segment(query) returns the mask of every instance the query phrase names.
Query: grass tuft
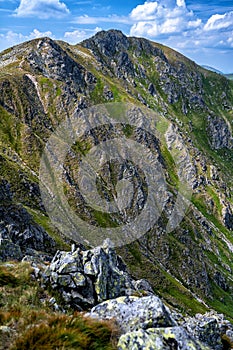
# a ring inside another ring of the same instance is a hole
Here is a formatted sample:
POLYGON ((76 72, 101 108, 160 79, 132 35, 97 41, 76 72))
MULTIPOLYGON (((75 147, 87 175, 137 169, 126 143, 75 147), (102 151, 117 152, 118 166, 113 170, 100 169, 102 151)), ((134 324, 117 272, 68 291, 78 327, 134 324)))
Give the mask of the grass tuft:
POLYGON ((91 319, 78 312, 66 314, 55 312, 49 302, 51 296, 48 291, 42 290, 37 281, 32 278, 32 269, 29 263, 25 262, 17 263, 0 263, 0 325, 9 327, 11 331, 4 335, 4 339, 0 341, 0 350, 24 350, 53 350, 64 349, 115 350, 118 337, 118 330, 114 321, 100 321, 91 319))

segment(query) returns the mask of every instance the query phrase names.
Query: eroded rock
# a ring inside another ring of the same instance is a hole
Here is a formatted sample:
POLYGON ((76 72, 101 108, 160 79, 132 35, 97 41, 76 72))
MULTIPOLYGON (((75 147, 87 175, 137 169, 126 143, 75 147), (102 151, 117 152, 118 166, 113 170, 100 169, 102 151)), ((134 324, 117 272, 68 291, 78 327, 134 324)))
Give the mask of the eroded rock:
POLYGON ((152 288, 146 280, 136 283, 127 272, 126 267, 121 258, 116 253, 112 247, 110 241, 106 240, 102 246, 89 250, 82 250, 79 248, 70 252, 62 252, 58 251, 54 257, 51 263, 43 273, 42 278, 45 285, 49 285, 51 288, 60 292, 68 307, 79 309, 86 309, 91 307, 106 300, 115 298, 136 292, 144 292, 150 294, 152 293, 152 288))
POLYGON ((186 350, 206 350, 210 349, 210 348, 202 344, 194 339, 186 332, 184 328, 177 326, 178 327, 156 328, 150 328, 146 330, 141 329, 138 331, 129 332, 121 336, 118 343, 118 350, 134 349, 135 350, 148 350, 146 349, 155 350, 169 350, 173 349, 186 350))
POLYGON ((158 297, 153 295, 154 296, 142 297, 142 298, 134 296, 126 296, 120 297, 116 299, 106 301, 94 307, 88 315, 94 318, 105 319, 110 319, 114 318, 116 320, 123 332, 136 331, 134 330, 145 329, 155 327, 167 327, 176 325, 176 323, 173 319, 169 311, 158 297))

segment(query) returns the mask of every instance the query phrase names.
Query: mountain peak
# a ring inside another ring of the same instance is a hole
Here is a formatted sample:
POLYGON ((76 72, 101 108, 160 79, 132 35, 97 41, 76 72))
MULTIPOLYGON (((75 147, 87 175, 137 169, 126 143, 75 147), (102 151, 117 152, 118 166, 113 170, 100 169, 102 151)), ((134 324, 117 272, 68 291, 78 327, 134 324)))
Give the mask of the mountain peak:
POLYGON ((115 55, 117 51, 127 50, 130 46, 128 38, 120 31, 118 30, 109 30, 107 31, 101 31, 92 37, 83 41, 81 45, 93 51, 97 51, 96 50, 102 54, 106 55, 107 57, 111 57, 115 55))

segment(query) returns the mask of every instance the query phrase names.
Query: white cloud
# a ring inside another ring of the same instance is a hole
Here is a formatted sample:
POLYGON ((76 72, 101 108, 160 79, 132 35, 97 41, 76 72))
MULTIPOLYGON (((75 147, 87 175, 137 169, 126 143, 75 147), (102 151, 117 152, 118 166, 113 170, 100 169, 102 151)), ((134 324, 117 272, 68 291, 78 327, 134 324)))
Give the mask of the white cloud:
POLYGON ((47 19, 53 17, 57 18, 61 18, 68 14, 69 14, 69 10, 65 4, 65 3, 61 2, 58 0, 21 0, 20 3, 19 7, 15 10, 15 14, 14 15, 18 17, 38 17, 42 19, 47 19))
POLYGON ((132 24, 132 21, 129 17, 125 16, 110 15, 105 17, 97 17, 85 15, 84 15, 76 17, 74 23, 83 24, 89 24, 108 23, 115 23, 132 24))
POLYGON ((0 50, 4 50, 4 49, 21 43, 25 41, 31 40, 36 38, 48 36, 49 37, 53 37, 53 36, 52 32, 48 31, 44 32, 40 32, 39 30, 35 29, 28 35, 23 35, 22 33, 18 33, 11 31, 6 32, 8 33, 2 34, 1 32, 0 37, 0 50))
POLYGON ((233 48, 233 10, 224 14, 215 14, 208 18, 205 23, 192 11, 187 8, 184 0, 160 0, 154 1, 150 0, 141 5, 136 6, 131 12, 129 16, 133 23, 130 30, 130 35, 150 38, 154 40, 159 41, 166 45, 191 56, 193 52, 200 52, 201 57, 203 52, 209 52, 210 49, 226 50, 233 48))
POLYGON ((85 39, 95 34, 102 29, 98 27, 94 28, 96 29, 90 30, 75 30, 71 32, 65 32, 64 37, 65 40, 67 41, 71 44, 76 44, 85 39))
POLYGON ((229 12, 221 15, 219 14, 215 14, 210 17, 204 27, 204 30, 208 31, 211 30, 217 30, 233 27, 233 11, 231 11, 229 12))
POLYGON ((152 20, 156 18, 156 13, 158 12, 158 8, 159 6, 158 2, 146 2, 142 5, 139 5, 135 8, 132 11, 130 15, 131 18, 136 21, 138 20, 142 21, 147 20, 152 20))
POLYGON ((186 7, 185 0, 177 0, 176 3, 178 7, 186 7))
POLYGON ((184 0, 170 1, 163 0, 159 1, 146 1, 143 5, 139 5, 131 11, 130 18, 135 22, 131 28, 130 33, 132 35, 146 36, 153 37, 160 35, 180 33, 191 28, 195 28, 201 25, 202 21, 200 19, 196 18, 193 12, 188 10, 184 0))

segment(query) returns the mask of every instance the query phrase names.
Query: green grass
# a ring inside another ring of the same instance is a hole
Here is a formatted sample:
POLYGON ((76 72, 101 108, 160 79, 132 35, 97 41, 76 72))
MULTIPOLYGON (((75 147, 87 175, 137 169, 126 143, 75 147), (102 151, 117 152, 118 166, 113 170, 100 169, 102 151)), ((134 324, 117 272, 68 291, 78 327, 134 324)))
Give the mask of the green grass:
POLYGON ((103 81, 99 78, 97 78, 97 82, 94 89, 90 94, 91 100, 95 103, 93 104, 97 104, 101 103, 106 102, 105 97, 104 99, 103 92, 104 86, 103 81))
POLYGON ((25 206, 26 210, 32 215, 34 221, 38 224, 45 229, 45 230, 49 235, 51 237, 54 239, 57 245, 57 248, 63 250, 68 250, 70 246, 67 244, 61 235, 57 230, 51 223, 50 219, 43 213, 38 210, 34 209, 30 208, 32 207, 25 206))
POLYGON ((208 300, 208 304, 214 309, 221 313, 225 314, 230 320, 232 323, 233 321, 233 307, 232 309, 233 302, 233 298, 231 294, 226 292, 218 286, 212 282, 211 285, 211 289, 215 297, 212 299, 208 300))
POLYGON ((51 297, 46 290, 42 290, 38 283, 31 278, 32 269, 29 263, 19 263, 10 262, 6 263, 0 263, 0 326, 6 326, 11 329, 11 333, 1 333, 0 349, 19 350, 40 350, 75 349, 112 350, 116 349, 116 345, 119 332, 113 321, 100 321, 91 319, 83 316, 82 313, 71 313, 63 314, 53 311, 48 302, 51 297))
POLYGON ((108 213, 103 212, 95 210, 93 210, 93 216, 98 225, 105 228, 110 227, 118 227, 119 225, 114 219, 112 215, 108 213))
POLYGON ((143 255, 140 251, 138 244, 136 242, 131 245, 117 249, 127 264, 132 275, 137 279, 145 278, 150 282, 156 294, 161 297, 164 302, 169 304, 170 306, 178 308, 181 312, 191 314, 189 315, 194 315, 197 313, 203 313, 207 311, 207 308, 195 298, 193 296, 187 288, 186 288, 173 277, 164 269, 160 265, 154 261, 152 262, 143 255))
POLYGON ((177 188, 179 184, 179 178, 178 178, 176 165, 174 159, 168 149, 165 143, 164 142, 161 146, 161 152, 163 159, 165 163, 165 167, 167 172, 169 176, 169 178, 167 178, 167 180, 169 184, 174 186, 177 188))
POLYGON ((16 120, 14 116, 9 113, 1 106, 0 107, 0 144, 4 145, 4 146, 8 145, 8 147, 12 147, 16 152, 20 150, 21 146, 20 133, 20 123, 16 120))
POLYGON ((92 147, 91 143, 86 140, 78 140, 72 145, 71 149, 78 153, 79 154, 83 155, 84 157, 87 154, 92 147))
POLYGON ((218 214, 221 214, 222 208, 218 194, 216 192, 215 188, 212 186, 207 186, 206 189, 207 192, 211 197, 214 202, 218 214))

